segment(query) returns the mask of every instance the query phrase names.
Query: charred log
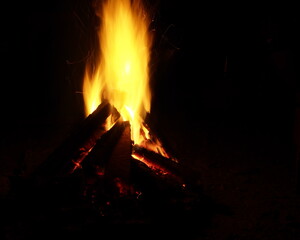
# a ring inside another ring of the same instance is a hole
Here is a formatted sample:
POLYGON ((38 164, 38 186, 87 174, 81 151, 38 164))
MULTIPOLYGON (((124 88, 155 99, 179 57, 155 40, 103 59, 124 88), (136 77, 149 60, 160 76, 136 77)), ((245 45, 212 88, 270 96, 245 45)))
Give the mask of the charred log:
POLYGON ((132 151, 132 143, 131 138, 130 127, 129 122, 124 122, 122 123, 123 127, 123 131, 119 139, 118 138, 118 142, 113 150, 105 170, 106 171, 105 175, 107 178, 111 178, 113 179, 118 178, 123 179, 121 180, 127 182, 129 181, 130 171, 130 162, 132 151))
POLYGON ((173 179, 178 182, 184 185, 184 181, 180 173, 179 167, 180 169, 180 167, 178 163, 157 153, 146 149, 135 144, 133 148, 133 152, 132 156, 136 159, 142 162, 151 169, 158 174, 172 176, 173 179))
POLYGON ((36 180, 42 182, 50 178, 59 176, 64 176, 69 174, 73 172, 78 168, 79 168, 82 161, 88 154, 91 149, 96 143, 97 140, 106 132, 105 125, 106 120, 110 117, 112 118, 112 121, 116 121, 120 116, 118 112, 107 102, 102 102, 95 111, 86 118, 78 128, 78 130, 73 132, 60 146, 59 148, 55 150, 43 164, 37 170, 33 175, 36 180))
POLYGON ((157 217, 168 210, 164 217, 167 218, 177 210, 183 211, 190 208, 189 203, 198 197, 186 187, 186 176, 182 174, 182 166, 174 158, 169 158, 160 144, 155 135, 146 140, 140 145, 134 145, 131 139, 130 126, 129 122, 123 121, 116 109, 111 106, 108 102, 104 102, 90 115, 86 118, 76 131, 59 147, 33 175, 34 181, 29 183, 29 189, 19 192, 19 196, 25 196, 29 193, 40 202, 50 205, 64 215, 65 205, 71 206, 71 211, 77 211, 75 209, 88 207, 96 211, 102 221, 115 223, 124 222, 147 222, 147 219, 157 221, 157 217), (107 121, 113 122, 112 126, 108 131, 105 125, 107 121))
POLYGON ((111 195, 116 195, 124 193, 126 186, 129 186, 130 163, 132 148, 132 142, 130 136, 130 127, 128 122, 124 122, 120 120, 107 132, 99 139, 92 150, 83 162, 82 165, 82 171, 86 180, 86 191, 91 193, 91 189, 101 188, 103 191, 110 192, 111 195))
POLYGON ((102 135, 96 142, 93 148, 85 159, 82 163, 82 169, 85 175, 92 176, 104 176, 105 170, 108 164, 110 158, 123 133, 127 124, 120 120, 118 120, 111 129, 102 135))

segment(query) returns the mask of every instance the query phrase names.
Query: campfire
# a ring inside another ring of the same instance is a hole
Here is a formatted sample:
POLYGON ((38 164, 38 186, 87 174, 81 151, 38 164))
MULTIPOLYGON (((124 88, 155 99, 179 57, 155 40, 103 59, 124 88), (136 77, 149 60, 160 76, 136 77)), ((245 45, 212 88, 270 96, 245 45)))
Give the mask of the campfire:
MULTIPOLYGON (((85 107, 86 117, 78 127, 46 160, 33 174, 29 182, 34 192, 43 192, 47 200, 55 195, 70 200, 77 208, 89 208, 96 209, 97 215, 112 223, 125 222, 144 222, 158 212, 167 212, 173 216, 175 211, 192 211, 191 204, 194 204, 198 196, 194 191, 182 162, 175 157, 173 153, 166 149, 164 143, 152 129, 149 119, 151 112, 150 70, 149 66, 153 36, 149 26, 151 22, 141 1, 121 0, 108 0, 96 9, 100 20, 100 25, 98 33, 99 43, 99 53, 96 58, 91 58, 87 62, 83 85, 83 96, 85 107)), ((59 207, 63 209, 60 202, 59 207)))
POLYGON ((154 152, 166 158, 174 160, 167 153, 158 139, 151 135, 149 128, 145 122, 145 118, 150 111, 151 106, 151 94, 149 84, 149 67, 152 36, 149 31, 150 21, 143 6, 141 1, 107 1, 101 8, 100 12, 98 13, 101 20, 101 26, 98 34, 101 55, 96 59, 97 65, 94 58, 93 62, 88 64, 86 70, 83 87, 83 94, 85 105, 86 115, 89 116, 99 105, 102 101, 106 101, 113 106, 115 115, 106 119, 105 128, 109 131, 117 121, 128 122, 128 127, 129 135, 134 145, 131 156, 145 163, 149 166, 154 166, 145 157, 140 154, 141 148, 154 152))

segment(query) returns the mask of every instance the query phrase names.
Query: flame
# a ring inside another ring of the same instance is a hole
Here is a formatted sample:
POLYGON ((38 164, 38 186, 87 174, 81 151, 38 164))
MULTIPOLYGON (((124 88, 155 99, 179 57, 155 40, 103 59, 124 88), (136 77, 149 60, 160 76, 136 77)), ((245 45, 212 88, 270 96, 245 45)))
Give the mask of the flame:
POLYGON ((91 75, 88 66, 86 70, 83 87, 83 94, 84 98, 86 115, 91 114, 97 107, 103 99, 108 100, 119 112, 123 119, 130 122, 132 139, 135 143, 139 143, 145 139, 140 133, 143 121, 146 115, 150 110, 151 95, 149 87, 149 71, 148 67, 150 58, 150 50, 152 42, 152 38, 149 29, 150 21, 146 14, 141 1, 137 0, 105 0, 99 14, 101 25, 98 33, 100 50, 101 54, 98 65, 91 75))

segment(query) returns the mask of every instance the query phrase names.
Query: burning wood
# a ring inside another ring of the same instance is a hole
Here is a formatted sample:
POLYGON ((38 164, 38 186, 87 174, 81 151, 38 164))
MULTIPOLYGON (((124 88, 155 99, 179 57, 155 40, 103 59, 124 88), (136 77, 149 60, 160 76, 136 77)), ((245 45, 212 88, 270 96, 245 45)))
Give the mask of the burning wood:
POLYGON ((102 24, 100 28, 99 37, 101 57, 87 66, 83 89, 87 116, 77 130, 66 139, 33 174, 27 182, 18 189, 16 207, 22 203, 20 210, 26 209, 26 218, 36 216, 33 226, 36 227, 36 223, 44 219, 57 219, 65 224, 65 215, 69 216, 66 228, 70 222, 78 224, 86 230, 92 225, 98 227, 105 226, 100 223, 148 223, 177 221, 172 217, 177 215, 180 220, 186 219, 185 210, 195 213, 192 201, 199 196, 191 194, 185 186, 185 178, 182 173, 181 165, 173 159, 173 155, 165 151, 164 146, 158 137, 153 134, 145 122, 145 116, 150 113, 151 94, 150 94, 148 69, 151 43, 151 38, 148 34, 150 19, 147 18, 139 0, 106 0, 99 14, 102 24), (41 217, 41 209, 46 213, 41 217))
POLYGON ((124 122, 122 124, 123 126, 123 130, 118 142, 114 148, 111 155, 105 170, 106 174, 105 175, 109 178, 115 179, 116 178, 120 179, 123 181, 127 182, 129 181, 130 173, 130 156, 132 152, 132 145, 129 122, 124 122))
POLYGON ((95 60, 92 65, 87 65, 83 88, 85 106, 87 117, 76 132, 69 137, 45 162, 33 175, 34 184, 51 192, 60 185, 60 192, 70 191, 72 184, 81 190, 76 192, 78 198, 84 197, 95 209, 100 209, 102 215, 119 216, 118 210, 124 214, 128 206, 138 212, 143 205, 153 205, 153 195, 163 196, 168 205, 175 201, 186 201, 184 192, 185 180, 181 173, 180 166, 169 153, 167 153, 158 137, 153 135, 145 122, 145 117, 150 111, 151 94, 150 94, 148 69, 152 37, 148 35, 148 28, 151 21, 146 16, 140 1, 136 0, 107 0, 98 13, 102 23, 99 34, 101 58, 95 60))
POLYGON ((148 166, 146 167, 148 167, 153 170, 159 174, 166 175, 166 174, 171 176, 178 181, 183 183, 183 181, 180 176, 178 168, 179 167, 178 163, 157 153, 142 147, 135 145, 133 148, 133 152, 132 154, 133 158, 134 158, 142 162, 148 166))
MULTIPOLYGON (((164 177, 168 176, 173 181, 180 185, 184 185, 184 181, 179 172, 179 164, 172 159, 159 154, 158 152, 153 151, 154 142, 152 142, 150 149, 147 149, 148 144, 143 143, 141 146, 137 144, 133 145, 131 138, 129 122, 119 119, 112 128, 102 135, 102 137, 97 140, 95 145, 82 162, 82 170, 87 177, 87 183, 93 185, 101 179, 106 179, 106 182, 110 182, 110 184, 117 179, 118 184, 129 185, 131 184, 129 180, 131 178, 130 174, 138 168, 136 167, 132 170, 132 162, 140 161, 146 165, 142 167, 145 172, 145 167, 149 168, 148 172, 151 171, 164 177)), ((136 166, 141 166, 140 164, 136 164, 136 166)), ((163 148, 160 144, 159 148, 163 148)))
POLYGON ((106 121, 109 119, 114 122, 119 118, 119 114, 108 102, 104 102, 99 105, 97 109, 85 119, 79 127, 77 131, 74 132, 62 143, 60 147, 55 150, 49 157, 37 170, 34 174, 34 176, 42 181, 50 178, 56 176, 63 176, 72 172, 79 167, 82 161, 93 147, 98 139, 107 131, 106 126, 106 121))
POLYGON ((157 174, 172 177, 174 181, 184 184, 179 173, 177 163, 169 156, 156 136, 151 135, 150 130, 144 121, 145 117, 150 111, 151 96, 149 84, 149 73, 150 51, 152 43, 152 34, 148 33, 151 21, 145 13, 142 1, 138 0, 121 0, 117 1, 107 0, 96 12, 101 21, 101 25, 98 32, 100 52, 100 59, 90 59, 91 64, 87 64, 83 87, 83 92, 86 114, 89 114, 78 134, 72 137, 51 157, 41 173, 48 173, 57 175, 72 174, 78 170, 87 177, 87 181, 93 185, 103 179, 110 184, 118 179, 117 183, 112 185, 118 185, 122 182, 130 185, 131 163, 138 160, 157 174), (114 119, 109 127, 114 126, 109 130, 103 126, 109 115, 114 119))
POLYGON ((88 175, 97 176, 102 176, 104 175, 106 166, 119 140, 124 130, 125 125, 124 122, 119 119, 111 129, 103 134, 102 137, 97 140, 95 145, 93 148, 82 163, 82 168, 84 172, 88 175))
POLYGON ((94 185, 99 179, 102 183, 109 184, 113 188, 123 183, 123 185, 128 185, 130 176, 130 157, 132 150, 132 142, 130 136, 130 127, 128 122, 124 122, 119 120, 115 125, 98 140, 94 147, 83 162, 82 165, 82 170, 86 178, 86 182, 90 185, 94 185))

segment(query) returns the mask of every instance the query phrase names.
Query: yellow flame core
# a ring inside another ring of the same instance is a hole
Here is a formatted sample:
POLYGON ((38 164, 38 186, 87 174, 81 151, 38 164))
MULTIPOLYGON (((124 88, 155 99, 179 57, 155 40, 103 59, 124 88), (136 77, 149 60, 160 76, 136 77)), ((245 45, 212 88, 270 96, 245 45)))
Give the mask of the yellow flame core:
POLYGON ((152 39, 148 29, 150 22, 146 15, 143 7, 141 1, 121 0, 106 0, 102 7, 100 15, 101 24, 99 34, 98 32, 100 49, 101 54, 98 65, 92 76, 86 71, 83 88, 86 113, 88 115, 94 111, 101 102, 101 99, 106 99, 119 111, 123 119, 130 122, 131 128, 132 139, 136 144, 143 140, 140 134, 141 125, 147 112, 150 112, 151 95, 149 85, 149 73, 148 66, 150 58, 150 51, 152 39))

